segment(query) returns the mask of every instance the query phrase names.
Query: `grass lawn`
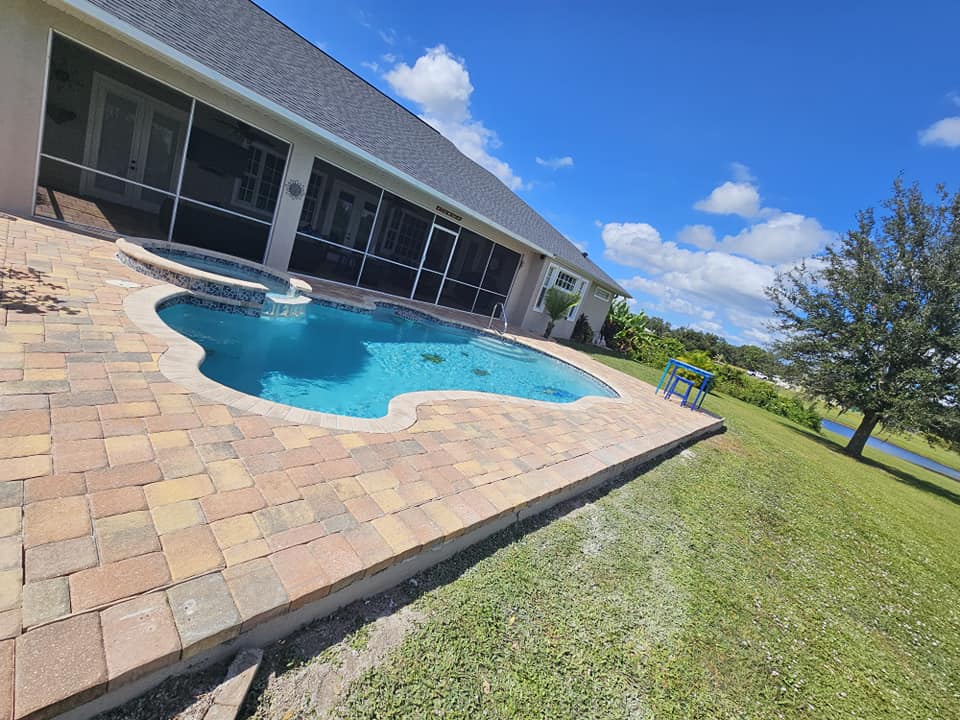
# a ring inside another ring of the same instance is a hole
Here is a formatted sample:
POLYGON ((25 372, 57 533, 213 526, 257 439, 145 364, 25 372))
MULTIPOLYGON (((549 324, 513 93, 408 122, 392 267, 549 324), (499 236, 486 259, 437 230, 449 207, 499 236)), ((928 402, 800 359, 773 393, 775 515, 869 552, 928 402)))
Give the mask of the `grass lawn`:
MULTIPOLYGON (((868 449, 865 463, 848 459, 832 441, 771 414, 724 396, 711 396, 704 407, 727 417, 729 432, 701 443, 559 517, 535 519, 495 537, 423 575, 412 606, 422 620, 380 664, 354 681, 339 712, 348 718, 446 717, 451 718, 957 718, 960 712, 960 484, 868 449)), ((659 371, 598 354, 601 361, 654 383, 659 371)))

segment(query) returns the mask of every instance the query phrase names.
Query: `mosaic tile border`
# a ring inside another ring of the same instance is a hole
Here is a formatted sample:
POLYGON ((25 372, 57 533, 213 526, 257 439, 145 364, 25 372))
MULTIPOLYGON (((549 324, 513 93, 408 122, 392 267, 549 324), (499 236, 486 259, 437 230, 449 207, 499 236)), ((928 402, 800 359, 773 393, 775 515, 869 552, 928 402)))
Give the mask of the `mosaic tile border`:
POLYGON ((308 293, 313 289, 302 280, 274 271, 268 271, 258 264, 241 260, 212 251, 200 251, 195 248, 175 243, 148 242, 141 245, 120 238, 116 243, 118 251, 117 258, 121 263, 147 276, 187 289, 194 293, 224 302, 259 308, 263 305, 270 288, 265 284, 219 275, 179 263, 173 258, 151 252, 154 248, 222 264, 227 268, 238 268, 257 273, 277 283, 286 283, 302 293, 308 293))

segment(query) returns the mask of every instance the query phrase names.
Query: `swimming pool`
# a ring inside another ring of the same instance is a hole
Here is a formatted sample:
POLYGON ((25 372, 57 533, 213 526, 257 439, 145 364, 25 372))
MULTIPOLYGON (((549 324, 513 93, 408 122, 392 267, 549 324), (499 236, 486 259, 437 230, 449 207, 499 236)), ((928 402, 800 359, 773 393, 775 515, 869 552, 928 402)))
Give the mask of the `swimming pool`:
POLYGON ((466 390, 500 394, 565 404, 586 396, 617 397, 616 393, 599 381, 569 365, 535 350, 466 329, 402 317, 392 308, 379 307, 375 312, 361 312, 315 303, 309 305, 303 318, 256 317, 183 302, 160 309, 159 316, 173 329, 198 343, 207 353, 200 372, 213 380, 247 394, 304 409, 363 418, 376 418, 386 416, 391 398, 404 393, 434 390, 466 390))

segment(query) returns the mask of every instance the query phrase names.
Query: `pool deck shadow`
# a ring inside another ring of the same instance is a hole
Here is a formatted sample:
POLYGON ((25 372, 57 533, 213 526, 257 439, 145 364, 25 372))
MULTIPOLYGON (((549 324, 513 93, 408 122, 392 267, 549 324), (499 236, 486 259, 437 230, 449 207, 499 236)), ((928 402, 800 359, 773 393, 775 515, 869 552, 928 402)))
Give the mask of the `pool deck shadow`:
MULTIPOLYGON (((408 427, 369 429, 321 426, 295 414, 279 417, 252 398, 239 405, 199 393, 161 372, 167 341, 130 319, 123 307, 132 290, 115 281, 155 287, 161 284, 119 263, 113 242, 25 220, 0 220, 5 266, 19 272, 40 267, 63 305, 39 313, 0 307, 0 720, 89 716, 140 694, 172 674, 186 672, 250 646, 262 646, 361 597, 373 595, 497 533, 684 445, 723 430, 723 419, 681 408, 654 395, 652 387, 558 344, 530 338, 518 339, 582 368, 613 387, 622 397, 564 404, 540 403, 493 395, 437 396, 417 405, 408 427)), ((476 325, 484 321, 422 306, 420 310, 476 325)))

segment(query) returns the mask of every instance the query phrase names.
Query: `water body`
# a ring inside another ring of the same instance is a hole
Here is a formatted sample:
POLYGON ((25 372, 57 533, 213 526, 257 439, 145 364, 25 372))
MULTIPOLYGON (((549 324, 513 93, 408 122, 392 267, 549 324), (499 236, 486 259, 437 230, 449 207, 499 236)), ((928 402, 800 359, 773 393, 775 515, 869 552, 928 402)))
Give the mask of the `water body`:
MULTIPOLYGON (((868 446, 918 465, 956 480, 960 481, 960 472, 954 469, 887 442, 872 437, 866 442, 868 446)), ((850 438, 854 434, 854 430, 832 421, 823 419, 822 424, 823 428, 840 435, 845 438, 850 438)))
POLYGON ((569 403, 585 396, 616 397, 616 393, 593 377, 543 353, 487 335, 426 320, 410 320, 382 307, 374 312, 357 312, 311 303, 302 319, 255 317, 186 304, 173 305, 160 311, 160 316, 170 327, 200 344, 207 352, 200 371, 214 380, 245 393, 305 409, 366 418, 384 417, 391 399, 403 393, 431 390, 465 390, 502 394, 557 403, 569 403))

